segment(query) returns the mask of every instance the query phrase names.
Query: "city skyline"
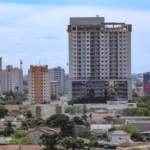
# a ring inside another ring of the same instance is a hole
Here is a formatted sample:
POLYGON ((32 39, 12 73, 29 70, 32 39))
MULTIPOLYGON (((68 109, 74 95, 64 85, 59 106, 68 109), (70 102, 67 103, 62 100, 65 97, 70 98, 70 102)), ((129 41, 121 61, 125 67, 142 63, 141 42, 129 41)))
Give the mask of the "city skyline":
POLYGON ((3 64, 2 68, 5 69, 7 64, 8 66, 10 64, 16 67, 20 67, 19 60, 23 58, 23 74, 27 74, 27 72, 31 65, 39 65, 39 60, 41 61, 41 65, 48 65, 49 68, 60 66, 65 69, 65 71, 68 75, 68 35, 65 27, 69 24, 69 17, 94 17, 98 15, 106 18, 106 21, 131 23, 133 25, 132 40, 132 73, 148 72, 150 63, 149 60, 150 54, 149 50, 150 48, 149 43, 150 35, 150 31, 149 27, 150 23, 149 19, 150 13, 148 1, 142 2, 141 0, 137 1, 132 1, 128 7, 129 0, 120 4, 118 0, 112 1, 108 0, 100 2, 96 0, 94 3, 87 0, 81 2, 78 0, 71 2, 67 0, 62 1, 58 0, 54 2, 32 0, 24 2, 16 0, 0 0, 0 43, 0 51, 8 51, 8 53, 0 53, 3 58, 3 64))

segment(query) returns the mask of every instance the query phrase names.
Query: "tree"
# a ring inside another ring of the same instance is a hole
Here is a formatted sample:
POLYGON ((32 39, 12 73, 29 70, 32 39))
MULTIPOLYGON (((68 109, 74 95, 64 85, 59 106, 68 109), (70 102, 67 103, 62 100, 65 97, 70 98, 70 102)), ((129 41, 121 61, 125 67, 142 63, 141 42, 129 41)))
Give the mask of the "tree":
POLYGON ((69 120, 69 117, 63 114, 55 114, 51 116, 52 117, 47 118, 45 123, 51 127, 60 127, 62 134, 63 137, 70 136, 74 136, 74 129, 75 131, 74 126, 74 122, 69 120))
POLYGON ((86 145, 82 139, 63 139, 61 143, 62 146, 67 150, 71 148, 73 149, 71 150, 80 149, 85 149, 85 146, 89 146, 87 144, 86 145))
POLYGON ((104 102, 107 102, 108 94, 107 89, 105 89, 104 94, 104 98, 103 96, 104 102))
POLYGON ((23 138, 13 139, 10 141, 9 140, 9 145, 37 145, 37 142, 33 141, 33 139, 30 139, 26 137, 21 137, 23 138))
POLYGON ((122 115, 127 116, 150 116, 150 112, 147 108, 143 108, 137 107, 139 108, 130 108, 124 109, 122 115))
POLYGON ((0 105, 0 118, 2 118, 8 113, 8 109, 2 105, 0 105))
POLYGON ((15 86, 15 88, 17 91, 18 93, 19 86, 15 86))
POLYGON ((82 117, 85 121, 87 117, 86 114, 87 112, 86 105, 84 102, 83 107, 83 115, 82 117))
POLYGON ((106 120, 109 124, 114 122, 114 118, 111 116, 107 116, 103 118, 105 119, 103 120, 106 120))
POLYGON ((97 141, 97 137, 95 136, 91 136, 89 140, 90 140, 89 145, 89 147, 93 148, 94 147, 98 147, 98 145, 99 145, 97 141))
POLYGON ((92 132, 85 128, 81 127, 76 127, 76 136, 83 138, 89 139, 91 135, 92 136, 93 135, 92 132))
POLYGON ((53 134, 42 134, 44 135, 40 136, 40 139, 42 139, 42 143, 45 147, 46 145, 46 149, 47 148, 50 150, 54 150, 56 146, 60 143, 61 137, 60 133, 55 133, 53 134))
POLYGON ((8 121, 3 124, 6 126, 4 131, 5 133, 5 135, 9 136, 14 133, 14 131, 13 127, 16 127, 16 125, 13 125, 11 121, 8 121))
POLYGON ((94 102, 95 100, 95 94, 93 89, 90 89, 89 92, 89 100, 90 102, 94 102))
POLYGON ((39 117, 40 118, 35 118, 31 120, 30 126, 37 126, 44 125, 45 124, 45 120, 39 117))
POLYGON ((22 91, 24 91, 24 94, 28 94, 28 89, 26 88, 22 91))
POLYGON ((61 141, 61 145, 67 150, 70 148, 71 148, 71 140, 67 138, 65 138, 61 141))
POLYGON ((75 124, 80 125, 84 125, 84 122, 80 117, 76 116, 72 118, 72 120, 75 124))
POLYGON ((32 114, 31 110, 27 110, 26 115, 27 118, 32 118, 33 117, 32 114))

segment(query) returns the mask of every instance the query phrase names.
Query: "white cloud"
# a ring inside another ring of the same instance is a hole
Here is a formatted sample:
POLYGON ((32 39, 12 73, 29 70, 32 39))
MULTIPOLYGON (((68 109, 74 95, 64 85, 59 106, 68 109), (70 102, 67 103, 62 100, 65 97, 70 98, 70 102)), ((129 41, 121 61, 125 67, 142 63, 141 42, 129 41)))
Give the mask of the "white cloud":
POLYGON ((0 46, 5 46, 7 44, 3 43, 0 43, 0 46))
POLYGON ((63 55, 68 54, 68 51, 65 51, 61 52, 53 52, 53 55, 63 55))
POLYGON ((150 57, 150 55, 144 54, 139 54, 139 56, 144 57, 150 57))

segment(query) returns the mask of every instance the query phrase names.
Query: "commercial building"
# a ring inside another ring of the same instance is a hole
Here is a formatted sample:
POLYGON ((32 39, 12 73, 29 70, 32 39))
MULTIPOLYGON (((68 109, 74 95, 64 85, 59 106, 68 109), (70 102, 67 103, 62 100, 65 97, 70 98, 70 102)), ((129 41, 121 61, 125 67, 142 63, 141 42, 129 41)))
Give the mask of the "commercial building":
POLYGON ((145 95, 149 95, 150 97, 150 72, 145 72, 147 73, 143 73, 143 94, 145 95))
POLYGON ((93 89, 96 97, 104 96, 104 91, 106 89, 110 97, 114 97, 119 99, 130 100, 132 99, 132 92, 131 69, 131 39, 132 25, 123 23, 105 22, 104 17, 95 16, 97 17, 82 17, 70 18, 70 24, 67 29, 69 37, 69 72, 68 93, 68 97, 69 101, 72 97, 77 97, 89 94, 89 90, 93 89))
POLYGON ((60 67, 58 67, 50 69, 50 73, 51 75, 50 80, 53 81, 58 81, 58 86, 63 90, 65 90, 65 70, 64 69, 60 67))
POLYGON ((33 104, 39 104, 47 102, 50 102, 50 94, 51 96, 50 91, 50 70, 49 70, 47 65, 45 66, 33 66, 31 65, 29 70, 28 71, 28 100, 33 104))
POLYGON ((6 69, 1 71, 1 92, 7 92, 11 91, 16 92, 14 91, 22 92, 23 90, 23 72, 22 68, 19 69, 14 67, 14 69, 12 65, 8 65, 7 67, 6 65, 6 69))
POLYGON ((59 91, 58 82, 59 81, 50 81, 51 83, 51 96, 56 96, 56 100, 58 97, 59 91))

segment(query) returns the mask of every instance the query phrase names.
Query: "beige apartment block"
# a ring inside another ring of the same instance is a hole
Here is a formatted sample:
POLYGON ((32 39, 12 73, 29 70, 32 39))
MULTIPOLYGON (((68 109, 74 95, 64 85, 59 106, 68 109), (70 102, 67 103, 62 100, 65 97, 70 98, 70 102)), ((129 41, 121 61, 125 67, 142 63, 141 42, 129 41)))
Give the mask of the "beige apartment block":
POLYGON ((132 100, 131 71, 131 39, 132 25, 123 23, 109 22, 105 22, 105 18, 97 16, 95 17, 70 17, 70 23, 67 30, 68 31, 69 47, 69 70, 68 93, 68 97, 69 101, 72 97, 77 97, 85 95, 88 96, 90 89, 93 89, 96 97, 103 97, 106 88, 109 96, 123 100, 132 100))
POLYGON ((6 109, 7 108, 9 112, 13 110, 21 112, 19 113, 21 114, 25 114, 26 111, 29 110, 31 111, 32 115, 36 118, 40 117, 44 119, 46 119, 51 116, 55 114, 65 114, 65 105, 62 103, 52 103, 50 104, 44 104, 28 105, 6 105, 6 109))
POLYGON ((6 66, 6 69, 1 71, 1 92, 6 92, 13 91, 13 92, 17 91, 16 87, 18 87, 18 92, 22 92, 23 90, 23 70, 21 69, 16 68, 10 65, 6 66))
POLYGON ((51 95, 56 95, 56 100, 58 97, 59 89, 58 85, 58 81, 50 81, 51 83, 51 95))
POLYGON ((46 102, 50 102, 50 96, 51 98, 50 90, 51 92, 50 87, 50 70, 49 70, 47 65, 45 66, 33 66, 31 65, 29 70, 28 71, 28 100, 33 104, 40 104, 46 102))

